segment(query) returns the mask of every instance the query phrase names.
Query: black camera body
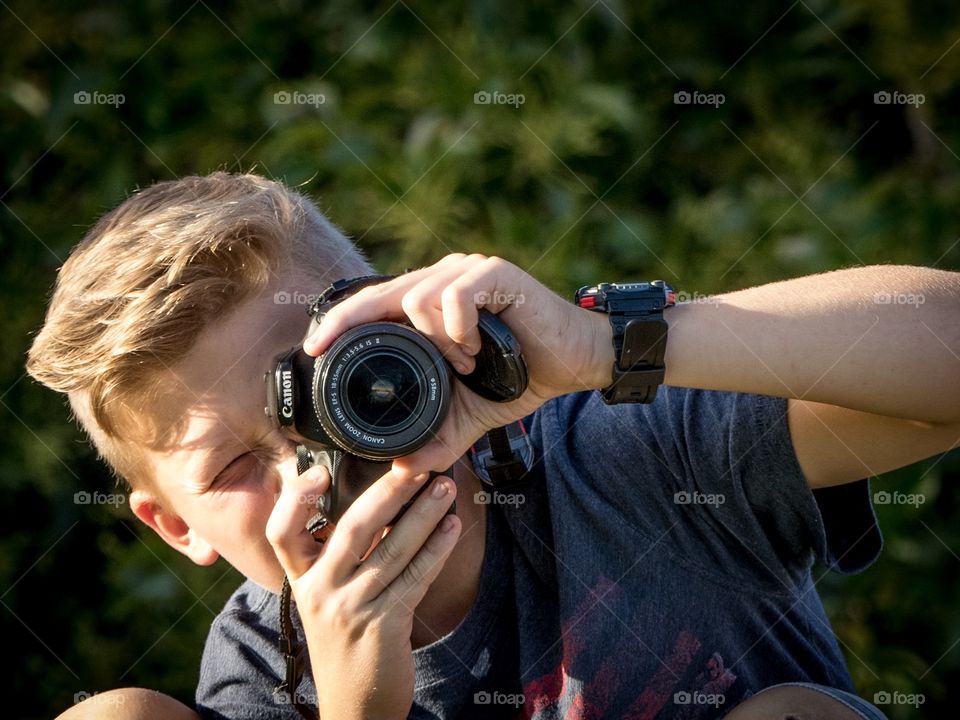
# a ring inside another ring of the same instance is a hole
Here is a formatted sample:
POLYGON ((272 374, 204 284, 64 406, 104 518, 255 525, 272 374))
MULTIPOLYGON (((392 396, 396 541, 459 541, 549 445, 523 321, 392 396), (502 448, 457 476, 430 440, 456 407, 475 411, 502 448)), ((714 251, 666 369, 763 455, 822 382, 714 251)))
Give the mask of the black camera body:
POLYGON ((324 447, 338 448, 368 460, 388 460, 411 453, 427 442, 448 411, 451 392, 450 374, 446 364, 424 337, 411 328, 397 323, 378 322, 355 327, 338 338, 324 354, 317 358, 309 357, 299 346, 278 359, 268 391, 268 406, 282 428, 288 428, 297 436, 324 447))
MULTIPOLYGON (((429 339, 407 323, 375 322, 355 326, 336 339, 320 357, 310 357, 298 346, 277 357, 271 371, 266 373, 267 414, 291 437, 304 446, 297 451, 303 465, 322 462, 331 473, 331 490, 321 510, 335 522, 353 499, 386 470, 385 463, 416 451, 432 439, 448 414, 456 381, 490 401, 507 402, 519 398, 527 388, 527 371, 519 345, 504 322, 484 308, 479 310, 478 326, 482 342, 473 373, 459 376, 429 339)), ((370 276, 333 283, 308 310, 318 322, 330 307, 362 287, 386 280, 389 276, 370 276)))

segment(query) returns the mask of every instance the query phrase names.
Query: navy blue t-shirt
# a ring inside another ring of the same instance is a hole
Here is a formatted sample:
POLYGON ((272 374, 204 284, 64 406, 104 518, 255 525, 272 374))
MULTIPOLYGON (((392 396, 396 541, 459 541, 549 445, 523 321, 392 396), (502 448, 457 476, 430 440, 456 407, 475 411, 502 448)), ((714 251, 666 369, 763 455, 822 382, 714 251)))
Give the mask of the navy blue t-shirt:
MULTIPOLYGON (((525 421, 536 459, 526 487, 496 496, 488 507, 487 540, 478 596, 463 622, 445 637, 413 652, 416 672, 412 718, 686 718, 719 718, 752 694, 779 683, 805 683, 853 692, 851 679, 816 590, 811 568, 815 555, 838 573, 856 572, 873 562, 882 545, 866 481, 811 492, 799 468, 788 430, 785 399, 758 395, 664 387, 653 404, 608 406, 592 391, 551 400, 525 421)), ((296 712, 273 693, 285 667, 277 646, 277 597, 248 581, 236 592, 212 626, 203 657, 196 704, 204 718, 297 718, 296 712)), ((308 668, 300 688, 301 697, 315 705, 316 693, 308 668)))

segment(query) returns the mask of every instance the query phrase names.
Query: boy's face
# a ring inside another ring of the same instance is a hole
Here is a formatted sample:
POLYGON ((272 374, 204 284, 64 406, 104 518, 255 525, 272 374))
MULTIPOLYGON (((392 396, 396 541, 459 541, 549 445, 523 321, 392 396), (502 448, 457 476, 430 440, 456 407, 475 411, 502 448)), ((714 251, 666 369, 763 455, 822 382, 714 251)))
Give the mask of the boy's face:
POLYGON ((282 482, 296 477, 295 444, 283 436, 264 412, 265 396, 263 375, 275 355, 301 342, 309 322, 302 306, 275 304, 273 287, 245 302, 223 320, 206 329, 185 359, 166 374, 157 397, 144 409, 149 421, 159 429, 173 429, 166 440, 141 449, 152 486, 131 493, 131 507, 137 516, 159 533, 167 542, 199 564, 211 564, 220 555, 251 580, 272 591, 279 592, 284 575, 264 532, 282 482))

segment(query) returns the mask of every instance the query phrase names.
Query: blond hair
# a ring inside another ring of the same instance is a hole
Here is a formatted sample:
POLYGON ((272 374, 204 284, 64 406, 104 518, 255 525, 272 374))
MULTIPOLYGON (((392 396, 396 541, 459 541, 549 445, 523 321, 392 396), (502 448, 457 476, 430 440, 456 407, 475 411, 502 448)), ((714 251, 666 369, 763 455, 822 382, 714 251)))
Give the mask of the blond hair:
POLYGON ((189 352, 201 332, 214 320, 266 287, 272 278, 292 271, 303 277, 320 280, 367 274, 371 268, 361 252, 323 215, 312 201, 279 183, 257 175, 219 172, 158 183, 132 195, 91 227, 60 270, 44 324, 33 342, 26 367, 32 377, 54 390, 67 394, 75 415, 102 456, 119 476, 132 483, 136 475, 136 452, 122 430, 122 408, 166 368, 174 367, 189 352))

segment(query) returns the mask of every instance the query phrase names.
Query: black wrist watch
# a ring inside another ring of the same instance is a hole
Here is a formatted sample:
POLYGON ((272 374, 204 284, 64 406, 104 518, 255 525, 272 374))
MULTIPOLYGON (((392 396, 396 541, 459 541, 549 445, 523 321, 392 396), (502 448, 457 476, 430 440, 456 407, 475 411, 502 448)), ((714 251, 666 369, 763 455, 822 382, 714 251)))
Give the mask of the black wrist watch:
POLYGON ((675 305, 675 294, 672 288, 660 279, 647 283, 605 283, 581 288, 575 295, 575 303, 582 308, 607 313, 612 327, 615 356, 611 384, 600 391, 607 405, 627 402, 650 403, 655 399, 658 386, 663 382, 665 371, 664 361, 668 327, 663 317, 664 310, 675 305))

